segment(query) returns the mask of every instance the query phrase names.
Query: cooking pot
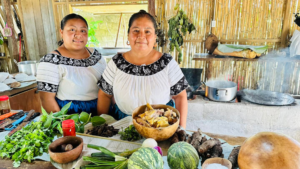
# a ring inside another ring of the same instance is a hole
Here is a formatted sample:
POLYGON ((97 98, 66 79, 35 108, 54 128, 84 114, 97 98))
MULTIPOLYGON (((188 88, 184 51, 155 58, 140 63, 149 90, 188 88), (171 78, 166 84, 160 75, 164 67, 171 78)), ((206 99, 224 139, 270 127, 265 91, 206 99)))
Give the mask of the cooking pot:
POLYGON ((28 75, 32 75, 36 76, 37 69, 37 65, 36 61, 21 61, 23 62, 19 62, 18 65, 17 63, 18 67, 20 73, 24 73, 28 75))
POLYGON ((205 83, 203 82, 205 86, 205 96, 214 101, 229 101, 233 100, 236 96, 237 90, 237 84, 231 81, 212 80, 205 83))

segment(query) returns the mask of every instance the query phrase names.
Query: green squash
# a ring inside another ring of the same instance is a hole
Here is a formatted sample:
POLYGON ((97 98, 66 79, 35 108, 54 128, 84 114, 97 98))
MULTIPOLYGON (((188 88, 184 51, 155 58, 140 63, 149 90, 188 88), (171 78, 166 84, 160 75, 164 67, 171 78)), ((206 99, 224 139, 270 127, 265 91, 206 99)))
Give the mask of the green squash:
POLYGON ((144 148, 140 148, 139 150, 132 154, 128 161, 128 169, 163 169, 163 160, 160 154, 155 149, 147 147, 142 147, 144 148))
POLYGON ((191 145, 185 142, 178 142, 174 144, 168 149, 167 159, 168 163, 168 164, 171 169, 195 169, 198 167, 199 163, 199 156, 195 148, 191 145))

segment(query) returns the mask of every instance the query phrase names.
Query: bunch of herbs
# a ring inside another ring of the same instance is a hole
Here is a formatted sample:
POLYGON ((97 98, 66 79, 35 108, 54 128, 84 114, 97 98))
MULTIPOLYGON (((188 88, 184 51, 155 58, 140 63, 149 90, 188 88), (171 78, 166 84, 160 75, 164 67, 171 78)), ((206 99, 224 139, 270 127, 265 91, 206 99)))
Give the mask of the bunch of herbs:
POLYGON ((122 127, 122 131, 119 132, 120 136, 121 134, 121 139, 124 140, 130 141, 134 141, 142 139, 142 137, 137 131, 133 125, 129 125, 131 126, 128 126, 124 131, 122 127))

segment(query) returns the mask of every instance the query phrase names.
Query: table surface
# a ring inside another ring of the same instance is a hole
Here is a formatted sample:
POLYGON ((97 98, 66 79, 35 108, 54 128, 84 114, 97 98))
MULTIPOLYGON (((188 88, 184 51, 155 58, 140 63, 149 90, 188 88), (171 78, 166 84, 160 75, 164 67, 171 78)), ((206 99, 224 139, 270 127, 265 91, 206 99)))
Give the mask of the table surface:
POLYGON ((35 83, 33 84, 32 84, 28 86, 21 88, 17 88, 12 90, 1 92, 0 91, 0 96, 5 95, 9 96, 10 97, 14 96, 15 95, 19 94, 32 89, 37 87, 37 84, 35 83))
MULTIPOLYGON (((48 169, 55 169, 55 168, 51 163, 51 162, 36 160, 31 163, 23 162, 19 168, 20 169, 41 169, 39 168, 48 169)), ((222 139, 226 141, 228 143, 232 145, 240 145, 247 139, 244 137, 236 137, 223 135, 208 133, 204 133, 211 137, 222 139)), ((0 169, 13 169, 12 161, 8 159, 1 159, 0 157, 0 169)), ((164 143, 159 143, 160 145, 163 149, 164 146, 169 146, 164 143), (165 144, 163 145, 160 144, 165 144)), ((84 136, 88 136, 86 135, 84 134, 84 136)))

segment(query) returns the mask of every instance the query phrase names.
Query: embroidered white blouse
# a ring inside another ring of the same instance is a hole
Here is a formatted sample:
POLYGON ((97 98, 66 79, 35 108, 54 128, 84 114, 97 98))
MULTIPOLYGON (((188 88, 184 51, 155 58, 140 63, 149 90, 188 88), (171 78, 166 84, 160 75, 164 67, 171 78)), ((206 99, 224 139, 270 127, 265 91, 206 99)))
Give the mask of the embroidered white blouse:
POLYGON ((41 58, 40 63, 37 70, 37 76, 38 90, 40 91, 56 93, 56 97, 61 100, 70 100, 87 101, 96 99, 98 96, 99 87, 97 86, 97 82, 100 78, 104 71, 106 67, 106 63, 104 59, 99 52, 95 49, 88 58, 84 59, 74 59, 51 53, 46 55, 41 58))
POLYGON ((139 66, 132 64, 125 60, 121 53, 114 56, 107 66, 105 70, 98 83, 101 90, 110 95, 114 95, 114 98, 120 110, 124 113, 131 115, 134 109, 140 106, 148 103, 151 104, 167 104, 171 99, 172 95, 176 95, 180 93, 188 87, 188 84, 177 62, 173 59, 171 55, 164 53, 160 59, 153 63, 149 65, 145 65, 139 66))

